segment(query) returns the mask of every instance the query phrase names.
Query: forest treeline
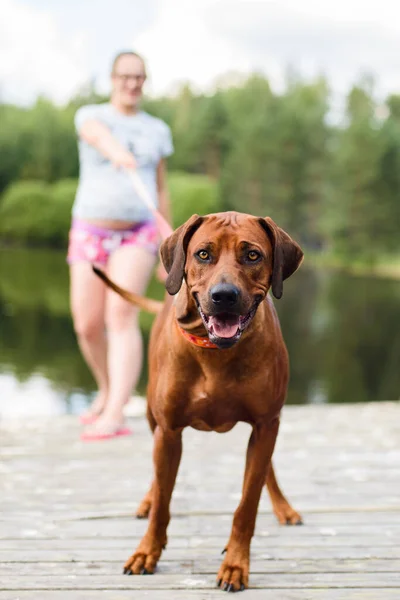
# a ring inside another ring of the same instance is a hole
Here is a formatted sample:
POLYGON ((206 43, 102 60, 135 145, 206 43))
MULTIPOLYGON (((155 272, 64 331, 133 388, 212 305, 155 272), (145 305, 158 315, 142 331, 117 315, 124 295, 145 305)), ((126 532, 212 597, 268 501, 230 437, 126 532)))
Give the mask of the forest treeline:
MULTIPOLYGON (((175 225, 192 212, 234 209, 259 215, 269 215, 308 249, 325 251, 349 261, 359 259, 372 263, 381 255, 399 254, 400 200, 400 95, 392 95, 377 106, 370 82, 364 81, 349 91, 341 120, 333 119, 328 86, 324 78, 308 83, 293 79, 282 94, 273 93, 266 77, 253 75, 239 85, 232 85, 208 95, 195 93, 186 85, 173 97, 145 98, 143 109, 167 121, 172 130, 176 153, 169 159, 176 215, 175 225)), ((21 210, 25 212, 25 233, 19 237, 23 241, 40 240, 40 233, 30 234, 31 229, 41 230, 36 222, 42 210, 47 211, 45 219, 50 232, 43 241, 55 246, 68 226, 69 213, 78 174, 77 142, 73 122, 75 112, 80 105, 104 100, 88 89, 62 108, 41 97, 31 108, 0 104, 0 235, 4 238, 18 238, 18 223, 21 210)))

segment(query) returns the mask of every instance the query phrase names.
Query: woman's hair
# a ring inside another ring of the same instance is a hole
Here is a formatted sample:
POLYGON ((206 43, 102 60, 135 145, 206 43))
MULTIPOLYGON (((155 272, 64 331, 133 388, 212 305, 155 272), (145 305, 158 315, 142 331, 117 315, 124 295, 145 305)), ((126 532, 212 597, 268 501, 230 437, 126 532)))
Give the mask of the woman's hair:
POLYGON ((114 74, 116 69, 117 64, 119 60, 122 56, 132 56, 138 58, 142 63, 145 70, 145 62, 142 56, 137 53, 133 51, 122 51, 116 55, 112 63, 111 74, 114 74))

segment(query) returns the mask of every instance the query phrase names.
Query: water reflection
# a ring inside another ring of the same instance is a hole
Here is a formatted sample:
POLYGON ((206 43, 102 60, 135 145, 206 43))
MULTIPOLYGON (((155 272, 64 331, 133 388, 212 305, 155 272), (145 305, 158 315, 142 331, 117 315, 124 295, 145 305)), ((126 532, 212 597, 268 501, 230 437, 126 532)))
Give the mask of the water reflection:
MULTIPOLYGON (((286 282, 283 299, 276 302, 291 360, 291 376, 288 403, 354 402, 398 399, 400 384, 400 302, 400 282, 368 278, 358 278, 338 273, 329 273, 302 268, 294 277, 286 282)), ((0 416, 27 414, 57 414, 61 412, 79 412, 94 392, 94 383, 77 349, 68 307, 68 273, 63 254, 44 251, 2 251, 0 255, 0 416)), ((150 315, 141 315, 146 345, 151 321, 150 315)), ((148 294, 161 298, 163 289, 153 281, 148 294)), ((146 367, 138 387, 138 393, 144 393, 146 382, 146 367)))

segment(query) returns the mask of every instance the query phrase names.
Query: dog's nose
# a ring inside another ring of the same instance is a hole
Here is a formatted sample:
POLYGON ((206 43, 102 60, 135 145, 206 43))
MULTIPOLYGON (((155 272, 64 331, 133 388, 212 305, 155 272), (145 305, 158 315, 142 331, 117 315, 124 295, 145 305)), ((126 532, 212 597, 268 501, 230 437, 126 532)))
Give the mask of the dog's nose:
POLYGON ((223 310, 226 309, 232 309, 237 303, 239 299, 240 293, 239 289, 235 285, 222 283, 214 286, 210 291, 212 301, 215 306, 216 307, 223 310))

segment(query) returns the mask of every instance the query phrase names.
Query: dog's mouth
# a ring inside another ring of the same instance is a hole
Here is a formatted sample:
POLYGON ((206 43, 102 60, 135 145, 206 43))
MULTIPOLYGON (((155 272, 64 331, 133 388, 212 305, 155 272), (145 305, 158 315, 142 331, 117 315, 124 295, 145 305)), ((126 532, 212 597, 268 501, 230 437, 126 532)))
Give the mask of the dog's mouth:
POLYGON ((248 313, 244 315, 240 315, 232 313, 224 312, 211 315, 205 315, 196 296, 196 302, 198 310, 208 334, 209 340, 221 348, 228 348, 232 346, 238 341, 245 330, 250 324, 256 312, 261 299, 257 299, 248 313))

